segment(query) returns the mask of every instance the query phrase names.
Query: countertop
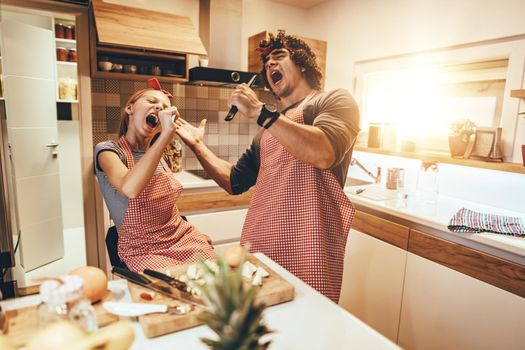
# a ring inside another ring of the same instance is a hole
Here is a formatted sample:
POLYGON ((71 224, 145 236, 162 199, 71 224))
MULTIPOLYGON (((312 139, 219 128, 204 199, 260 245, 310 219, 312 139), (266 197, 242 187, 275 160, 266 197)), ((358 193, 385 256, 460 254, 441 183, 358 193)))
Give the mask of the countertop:
MULTIPOLYGON (((284 349, 290 350, 295 349, 399 349, 398 346, 334 303, 288 272, 263 254, 255 253, 257 257, 294 286, 296 295, 294 300, 278 305, 270 307, 265 311, 264 318, 269 328, 276 332, 271 336, 272 342, 271 349, 275 350, 284 349)), ((208 349, 200 340, 201 337, 213 337, 212 331, 204 325, 160 337, 149 339, 145 338, 139 323, 131 318, 136 337, 132 349, 208 349)), ((39 303, 40 299, 37 295, 2 302, 2 308, 8 309, 14 309, 39 303)), ((117 300, 131 301, 125 280, 115 280, 109 282, 109 288, 113 290, 119 290, 122 292, 113 294, 122 296, 117 300)))
MULTIPOLYGON (((401 193, 399 198, 384 200, 374 200, 366 198, 361 194, 356 194, 356 189, 366 188, 368 186, 353 186, 344 188, 352 203, 407 220, 439 231, 438 233, 432 232, 443 238, 518 263, 525 266, 525 238, 516 237, 493 233, 456 233, 448 230, 448 224, 453 215, 461 208, 467 208, 479 212, 516 217, 520 217, 525 221, 525 213, 503 209, 486 205, 441 195, 438 196, 435 204, 429 204, 419 200, 414 193, 408 193, 406 200, 401 193)), ((367 185, 371 186, 382 186, 380 185, 367 185)))
MULTIPOLYGON (((372 200, 355 193, 356 189, 366 188, 370 186, 384 186, 375 184, 363 186, 345 186, 345 191, 352 202, 356 204, 410 221, 440 231, 439 237, 521 264, 525 266, 525 238, 515 237, 492 233, 457 233, 449 231, 447 226, 453 215, 461 208, 467 208, 475 211, 523 218, 525 223, 525 212, 512 211, 446 196, 439 195, 435 205, 430 205, 419 201, 413 193, 409 193, 407 199, 372 200)), ((184 171, 176 175, 186 190, 182 193, 190 193, 212 191, 217 191, 221 188, 212 180, 204 180, 190 173, 184 171)))

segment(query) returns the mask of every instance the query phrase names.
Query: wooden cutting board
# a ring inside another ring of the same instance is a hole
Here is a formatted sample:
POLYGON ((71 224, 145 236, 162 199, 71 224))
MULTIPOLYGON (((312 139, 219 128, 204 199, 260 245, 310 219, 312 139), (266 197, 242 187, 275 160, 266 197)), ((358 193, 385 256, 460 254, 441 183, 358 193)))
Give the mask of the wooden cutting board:
MULTIPOLYGON (((198 320, 198 316, 203 312, 200 308, 195 308, 187 314, 183 315, 171 315, 167 313, 160 313, 145 315, 138 318, 146 337, 150 338, 162 335, 197 326, 203 323, 198 320)), ((263 267, 270 275, 262 280, 263 283, 255 301, 262 302, 269 306, 292 300, 294 297, 294 287, 289 283, 254 256, 249 256, 247 260, 256 265, 263 267)), ((156 293, 152 301, 147 301, 141 298, 140 294, 144 292, 151 292, 151 290, 129 282, 128 284, 132 298, 135 302, 165 304, 172 306, 178 305, 179 301, 163 295, 156 293)), ((165 273, 168 269, 172 276, 179 276, 186 273, 187 265, 182 265, 160 271, 165 273)))
MULTIPOLYGON (((39 330, 37 314, 37 304, 29 307, 6 311, 6 313, 8 320, 9 326, 7 334, 17 347, 22 347, 27 342, 29 338, 35 334, 39 330)), ((119 320, 118 316, 108 313, 102 306, 102 302, 114 300, 110 290, 102 300, 93 305, 96 313, 98 326, 103 327, 119 320)))

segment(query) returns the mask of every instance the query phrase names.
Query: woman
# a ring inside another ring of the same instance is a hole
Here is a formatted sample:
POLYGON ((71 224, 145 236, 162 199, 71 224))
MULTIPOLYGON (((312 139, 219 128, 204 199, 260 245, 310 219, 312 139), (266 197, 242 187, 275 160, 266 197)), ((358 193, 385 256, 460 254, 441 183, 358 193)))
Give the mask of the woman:
POLYGON ((163 150, 172 140, 176 132, 175 120, 179 115, 176 107, 170 105, 171 94, 161 88, 159 83, 155 78, 148 81, 149 88, 138 91, 132 95, 126 104, 121 123, 118 142, 108 141, 97 144, 95 151, 95 170, 103 196, 119 232, 118 255, 131 271, 142 271, 147 268, 152 269, 159 269, 174 265, 195 262, 198 255, 206 259, 214 258, 213 249, 204 236, 193 226, 182 219, 175 203, 182 190, 182 186, 176 179, 163 158, 163 150), (151 140, 153 135, 158 135, 152 144, 151 140))

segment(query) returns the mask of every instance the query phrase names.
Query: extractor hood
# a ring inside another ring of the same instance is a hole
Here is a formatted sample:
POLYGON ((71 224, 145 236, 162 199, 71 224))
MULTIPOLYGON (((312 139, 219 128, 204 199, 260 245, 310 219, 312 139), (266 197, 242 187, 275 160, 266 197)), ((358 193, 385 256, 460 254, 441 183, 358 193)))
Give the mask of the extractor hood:
MULTIPOLYGON (((194 67, 189 70, 189 80, 188 84, 193 85, 198 85, 222 87, 234 87, 239 84, 248 82, 254 75, 258 75, 258 73, 240 71, 217 68, 203 67, 194 67)), ((263 85, 259 76, 252 86, 255 87, 262 87, 263 85)))

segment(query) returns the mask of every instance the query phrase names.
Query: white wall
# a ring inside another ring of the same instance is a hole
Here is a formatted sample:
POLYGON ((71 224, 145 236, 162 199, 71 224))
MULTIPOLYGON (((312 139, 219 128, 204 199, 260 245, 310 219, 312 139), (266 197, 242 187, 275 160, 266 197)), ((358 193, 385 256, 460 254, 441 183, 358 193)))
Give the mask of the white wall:
POLYGON ((333 0, 308 10, 308 22, 315 23, 313 36, 328 41, 327 64, 327 80, 326 85, 328 89, 343 86, 351 88, 352 68, 355 61, 474 42, 525 33, 525 0, 508 0, 504 1, 494 0, 394 0, 390 1, 374 0, 333 0))

